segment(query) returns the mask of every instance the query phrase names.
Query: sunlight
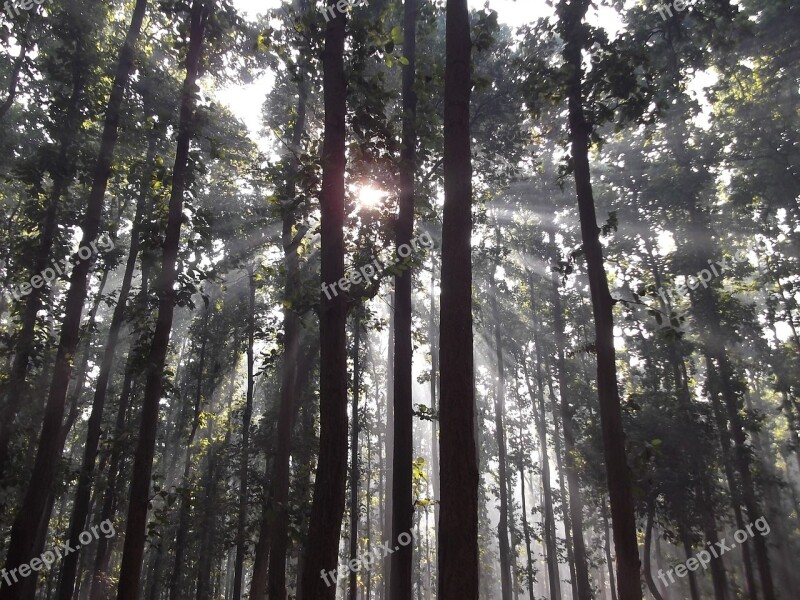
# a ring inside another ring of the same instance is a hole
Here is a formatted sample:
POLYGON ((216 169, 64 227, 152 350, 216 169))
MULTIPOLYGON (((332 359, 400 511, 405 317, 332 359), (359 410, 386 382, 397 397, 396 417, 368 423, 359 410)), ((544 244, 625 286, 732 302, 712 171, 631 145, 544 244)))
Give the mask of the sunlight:
POLYGON ((357 193, 357 208, 375 208, 380 205, 385 198, 389 195, 389 193, 369 185, 367 185, 360 188, 357 193))

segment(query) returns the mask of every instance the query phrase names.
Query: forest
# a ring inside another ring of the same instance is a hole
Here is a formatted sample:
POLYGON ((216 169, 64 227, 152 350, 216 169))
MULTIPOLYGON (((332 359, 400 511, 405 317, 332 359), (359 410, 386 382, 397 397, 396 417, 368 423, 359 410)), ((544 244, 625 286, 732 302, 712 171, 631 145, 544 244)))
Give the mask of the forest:
POLYGON ((782 0, 4 0, 0 19, 0 600, 797 600, 800 596, 800 148, 800 3, 782 0))

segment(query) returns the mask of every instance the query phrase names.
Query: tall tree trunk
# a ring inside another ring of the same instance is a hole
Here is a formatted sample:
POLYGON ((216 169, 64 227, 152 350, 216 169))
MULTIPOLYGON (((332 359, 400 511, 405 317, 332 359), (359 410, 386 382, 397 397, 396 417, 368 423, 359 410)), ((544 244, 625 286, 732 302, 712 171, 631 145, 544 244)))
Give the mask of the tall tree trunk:
POLYGON ((439 342, 435 319, 436 310, 435 293, 435 284, 436 266, 435 257, 431 258, 430 305, 429 336, 430 341, 431 361, 430 391, 431 399, 431 411, 433 415, 431 422, 431 460, 432 484, 434 496, 434 546, 437 546, 437 538, 439 515, 440 481, 439 470, 439 442, 437 432, 437 423, 439 422, 437 400, 439 364, 439 342))
MULTIPOLYGON (((288 303, 284 310, 284 358, 281 369, 281 392, 278 422, 276 452, 268 499, 267 510, 263 518, 271 519, 268 537, 270 544, 268 594, 269 600, 286 600, 286 563, 289 520, 288 507, 290 480, 291 437, 296 409, 295 398, 299 395, 297 366, 302 328, 299 316, 294 305, 300 291, 300 266, 298 249, 305 232, 305 227, 295 232, 297 221, 295 192, 300 166, 293 158, 302 154, 302 139, 306 126, 306 109, 309 91, 307 82, 303 78, 298 85, 297 115, 291 135, 293 157, 289 157, 290 162, 286 200, 283 205, 282 241, 286 271, 285 298, 288 303)), ((259 600, 263 584, 264 570, 260 566, 254 570, 250 598, 259 600)), ((301 15, 306 11, 306 1, 300 1, 301 15)), ((265 559, 262 547, 261 560, 265 559)))
MULTIPOLYGON (((154 165, 157 135, 151 130, 149 137, 145 171, 142 180, 132 228, 130 246, 126 266, 112 319, 96 385, 91 414, 89 418, 82 465, 80 470, 69 528, 69 540, 73 547, 80 548, 79 535, 85 529, 88 516, 92 482, 99 445, 106 395, 114 361, 137 260, 139 248, 139 234, 145 210, 154 165)), ((58 600, 71 600, 75 584, 80 553, 74 552, 64 557, 58 595, 58 600)))
POLYGON ((443 216, 440 335, 440 418, 441 488, 439 532, 439 600, 477 600, 479 588, 478 528, 478 489, 479 481, 476 442, 472 316, 471 206, 472 202, 470 133, 471 49, 469 14, 466 0, 448 0, 446 7, 446 54, 444 112, 444 212, 443 216))
POLYGON ((659 591, 653 577, 650 558, 653 526, 654 508, 652 502, 648 506, 648 510, 643 553, 644 560, 643 567, 645 579, 648 587, 655 600, 664 600, 659 591))
POLYGON ((182 90, 176 156, 173 171, 173 181, 168 210, 168 218, 163 247, 163 256, 161 270, 155 284, 155 290, 159 299, 158 315, 150 350, 138 443, 135 454, 126 531, 117 596, 118 600, 137 600, 146 533, 145 528, 147 517, 152 468, 158 423, 159 403, 162 394, 164 369, 172 325, 175 301, 174 285, 177 279, 177 263, 183 207, 183 198, 187 185, 189 148, 194 129, 193 120, 195 87, 200 67, 204 32, 214 0, 193 0, 190 17, 190 37, 186 63, 186 75, 182 90))
MULTIPOLYGON (((535 581, 532 560, 531 533, 528 521, 525 484, 525 478, 524 461, 520 455, 518 466, 520 476, 521 494, 522 522, 526 548, 526 568, 527 584, 529 595, 529 600, 535 600, 535 596, 534 585, 535 581)), ((520 431, 520 440, 521 438, 521 429, 520 431)))
MULTIPOLYGON (((679 533, 684 551, 684 555, 687 561, 693 557, 691 541, 687 529, 688 525, 684 523, 679 523, 679 533)), ((699 596, 696 578, 693 570, 689 570, 687 574, 689 583, 690 593, 692 600, 699 600, 699 596)))
MULTIPOLYGON (((405 269, 395 277, 394 346, 394 443, 392 481, 392 545, 396 545, 399 535, 411 533, 414 515, 412 492, 413 435, 412 362, 412 269, 405 269)), ((404 0, 404 29, 403 54, 408 62, 402 67, 402 145, 399 168, 400 188, 396 226, 396 247, 398 253, 402 246, 410 246, 413 233, 416 160, 416 117, 417 99, 414 87, 416 71, 416 34, 417 0, 404 0)), ((390 583, 390 600, 412 600, 413 545, 408 543, 392 554, 390 559, 393 576, 390 583)))
MULTIPOLYGON (((196 600, 210 600, 212 592, 211 577, 213 552, 212 548, 215 513, 216 467, 218 454, 213 445, 209 446, 207 474, 204 483, 205 493, 200 531, 201 542, 198 560, 198 571, 196 591, 196 600)), ((210 438, 213 431, 209 431, 210 438)))
POLYGON ((569 73, 567 86, 570 140, 583 244, 587 266, 595 327, 597 362, 597 382, 606 473, 611 509, 617 565, 617 582, 619 586, 619 600, 641 600, 640 565, 630 471, 625 450, 625 438, 616 373, 613 326, 613 303, 608 286, 595 211, 588 154, 592 129, 584 114, 582 84, 583 75, 582 52, 587 45, 587 30, 583 23, 590 0, 563 0, 558 7, 565 42, 564 57, 569 73))
MULTIPOLYGON (((333 600, 337 587, 325 585, 322 573, 336 568, 339 536, 344 509, 347 460, 347 400, 346 299, 343 293, 330 298, 320 293, 320 337, 321 353, 320 376, 320 445, 307 544, 308 552, 301 576, 303 600, 333 600)), ((346 125, 346 83, 344 69, 345 14, 327 22, 323 55, 324 116, 323 171, 321 206, 321 277, 324 284, 338 281, 344 276, 344 188, 346 125)), ((329 5, 334 7, 334 0, 329 0, 329 5)))
MULTIPOLYGON (((723 352, 715 357, 719 366, 721 390, 730 424, 738 470, 740 474, 743 501, 747 512, 748 520, 752 523, 761 516, 761 510, 755 492, 755 484, 752 477, 750 451, 747 446, 745 430, 739 412, 744 409, 733 389, 732 383, 734 375, 733 368, 727 355, 723 352)), ((763 536, 757 535, 752 538, 760 578, 762 594, 765 600, 775 600, 775 593, 766 543, 763 536)))
MULTIPOLYGON (((389 336, 387 352, 386 419, 385 438, 386 462, 383 474, 385 497, 384 505, 385 509, 383 524, 382 539, 391 541, 392 527, 393 499, 392 494, 394 443, 394 356, 395 350, 394 337, 395 327, 394 323, 396 302, 394 292, 390 292, 389 336)), ((384 583, 382 591, 382 600, 388 600, 390 596, 391 578, 391 555, 384 557, 383 563, 384 575, 384 583)))
MULTIPOLYGON (((104 493, 99 523, 109 519, 113 521, 120 493, 118 489, 118 479, 123 465, 125 445, 123 439, 128 417, 128 409, 135 376, 135 345, 129 348, 122 388, 117 410, 112 447, 108 461, 106 488, 104 493)), ((108 596, 108 564, 110 556, 110 543, 104 536, 98 540, 93 566, 89 594, 89 600, 105 600, 108 596)), ((142 285, 138 301, 140 307, 147 307, 149 269, 146 263, 142 265, 141 281, 142 285)), ((103 470, 103 458, 99 469, 103 470)))
POLYGON ((538 333, 538 318, 535 305, 532 305, 534 340, 536 351, 536 398, 534 398, 534 389, 529 377, 527 365, 523 357, 522 362, 526 380, 531 397, 532 410, 539 439, 542 483, 544 544, 547 552, 547 565, 549 593, 551 598, 561 598, 557 545, 555 533, 555 522, 553 510, 552 490, 550 483, 549 452, 547 441, 547 427, 542 374, 541 369, 542 355, 538 333))
MULTIPOLYGON (((57 165, 51 172, 53 182, 42 220, 39 244, 30 275, 41 273, 49 266, 50 256, 57 232, 59 203, 74 176, 74 161, 69 158, 73 155, 72 150, 80 129, 81 117, 81 104, 85 83, 83 59, 83 48, 81 37, 77 36, 72 68, 72 88, 66 111, 66 115, 60 138, 57 165)), ((32 289, 25 302, 21 320, 21 326, 16 345, 8 381, 0 387, 5 398, 3 404, 3 418, 0 422, 0 480, 4 477, 7 467, 9 446, 13 432, 14 421, 22 405, 26 388, 25 383, 29 363, 34 346, 37 315, 42 305, 44 287, 32 289)))
POLYGON ((571 593, 573 600, 577 600, 578 596, 574 552, 572 541, 571 525, 569 501, 567 494, 565 483, 562 442, 560 432, 562 430, 556 404, 556 396, 553 384, 553 376, 549 356, 545 352, 544 359, 547 384, 550 400, 550 407, 553 417, 553 430, 554 450, 558 480, 565 534, 565 544, 567 552, 567 558, 570 575, 571 593))
POLYGON ((178 600, 182 595, 181 583, 184 566, 184 557, 189 535, 191 504, 191 492, 192 482, 190 477, 193 453, 193 444, 200 422, 201 406, 203 394, 203 380, 204 376, 211 302, 207 302, 205 307, 203 317, 198 365, 198 371, 194 405, 192 423, 186 446, 186 451, 183 474, 181 481, 180 504, 178 514, 178 524, 176 534, 172 571, 170 575, 169 594, 170 600, 178 600))
MULTIPOLYGON (((359 491, 358 439, 359 429, 359 420, 358 416, 360 380, 360 334, 361 324, 360 309, 357 308, 354 316, 353 341, 353 365, 354 363, 351 415, 350 466, 350 527, 349 544, 350 562, 354 561, 358 554, 358 526, 360 514, 358 501, 359 491)), ((357 594, 357 572, 351 569, 349 574, 348 591, 349 600, 356 600, 357 594)))
MULTIPOLYGON (((738 530, 744 530, 745 524, 741 506, 741 493, 739 484, 735 476, 735 471, 731 454, 731 439, 724 413, 719 397, 719 378, 710 354, 706 353, 705 362, 708 381, 707 390, 715 420, 721 451, 724 471, 728 485, 731 503, 738 530)), ((750 550, 750 546, 746 543, 741 546, 745 588, 745 593, 750 600, 758 600, 758 595, 750 550)))
POLYGON ((564 440, 565 470, 569 495, 569 510, 575 566, 577 593, 577 600, 591 600, 592 593, 590 584, 586 549, 583 534, 583 501, 576 464, 577 452, 574 429, 573 410, 568 400, 569 391, 566 368, 565 351, 566 347, 565 322, 559 289, 558 275, 554 270, 551 277, 552 286, 553 318, 556 348, 556 368, 559 388, 561 421, 564 440))
POLYGON ((254 376, 255 300, 256 286, 254 269, 251 265, 249 272, 248 316, 247 379, 246 401, 242 418, 242 455, 240 459, 240 479, 239 502, 237 520, 236 551, 233 580, 233 600, 240 600, 242 592, 242 585, 244 558, 246 550, 246 516, 248 504, 249 450, 249 435, 253 406, 254 376))
MULTIPOLYGON (((496 266, 492 265, 490 279, 489 299, 494 323, 494 335, 496 358, 497 377, 495 389, 495 433, 498 446, 498 475, 500 507, 498 526, 498 535, 502 600, 511 600, 512 592, 511 565, 511 555, 508 536, 508 521, 507 466, 504 416, 505 410, 505 372, 500 325, 501 321, 497 303, 497 289, 494 271, 496 266)), ((499 242, 499 230, 496 237, 499 242)))
MULTIPOLYGON (((13 526, 6 561, 6 570, 15 569, 32 559, 36 541, 35 533, 43 514, 58 464, 59 438, 73 358, 78 344, 82 309, 87 293, 88 276, 95 259, 93 254, 88 260, 78 260, 71 274, 62 328, 34 467, 28 489, 13 526)), ((147 0, 137 0, 122 50, 105 116, 103 132, 82 228, 83 234, 80 247, 90 247, 99 235, 103 209, 103 200, 110 175, 117 136, 123 98, 133 64, 134 49, 143 21, 147 0)), ((18 600, 22 598, 18 586, 0 587, 0 600, 18 600)))
POLYGON ((603 521, 604 549, 609 577, 611 594, 612 600, 618 600, 617 587, 615 583, 615 575, 613 567, 613 562, 610 545, 611 541, 611 534, 608 521, 608 515, 605 506, 603 508, 603 521))

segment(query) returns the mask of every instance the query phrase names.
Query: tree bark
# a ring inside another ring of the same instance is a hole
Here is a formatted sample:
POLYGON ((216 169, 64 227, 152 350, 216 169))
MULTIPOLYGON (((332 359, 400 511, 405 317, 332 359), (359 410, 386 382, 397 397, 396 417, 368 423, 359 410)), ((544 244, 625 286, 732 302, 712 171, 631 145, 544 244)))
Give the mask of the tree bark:
MULTIPOLYGON (((51 172, 53 182, 42 221, 39 245, 31 272, 32 276, 48 268, 52 249, 56 237, 59 202, 67 190, 74 174, 74 161, 69 158, 73 155, 72 150, 80 128, 81 116, 81 101, 85 84, 85 76, 83 72, 83 49, 80 37, 77 37, 73 63, 72 88, 66 111, 66 116, 60 138, 57 165, 51 172)), ((37 316, 42 304, 44 287, 32 289, 26 299, 21 321, 21 326, 7 383, 0 387, 5 395, 3 406, 3 418, 0 422, 0 480, 5 475, 8 461, 8 453, 16 417, 21 407, 24 396, 27 371, 34 345, 37 316)))
MULTIPOLYGON (((337 586, 326 586, 321 574, 336 568, 340 528, 342 523, 347 462, 347 389, 346 324, 346 299, 343 293, 330 298, 320 293, 320 337, 321 353, 320 376, 320 445, 307 545, 308 551, 301 575, 303 600, 334 600, 337 586)), ((345 14, 327 22, 323 55, 324 116, 323 169, 321 208, 321 282, 329 284, 340 280, 344 274, 344 188, 346 125, 346 82, 344 70, 345 14)), ((334 0, 329 0, 329 5, 334 7, 334 0)))
MULTIPOLYGON (((358 498, 359 494, 359 480, 360 476, 358 460, 359 408, 360 370, 360 333, 361 325, 360 310, 356 309, 354 316, 353 351, 353 362, 354 366, 351 413, 350 468, 350 530, 349 540, 350 562, 354 561, 358 554, 358 529, 360 515, 358 498)), ((357 572, 351 569, 349 574, 348 591, 349 600, 357 600, 357 572)))
POLYGON ((177 279, 177 265, 184 194, 187 186, 189 149, 193 131, 194 93, 200 66, 204 33, 213 0, 193 0, 190 17, 190 37, 186 65, 186 75, 182 90, 176 156, 173 171, 173 181, 168 210, 168 218, 163 248, 162 266, 154 287, 159 299, 159 310, 150 350, 150 361, 147 367, 146 381, 138 443, 135 454, 126 531, 117 596, 118 600, 137 600, 146 533, 145 529, 159 411, 159 401, 162 394, 164 369, 172 325, 175 301, 174 285, 177 279))
POLYGON ((471 49, 469 14, 466 0, 448 0, 446 7, 446 52, 444 114, 444 210, 443 214, 440 337, 440 418, 441 488, 439 534, 439 600, 477 600, 479 588, 478 530, 478 461, 476 443, 472 315, 471 205, 472 201, 470 133, 471 49))
MULTIPOLYGON (((393 397, 394 441, 392 480, 392 546, 397 545, 398 535, 412 533, 414 510, 412 491, 413 435, 412 360, 412 269, 405 269, 395 278, 394 345, 394 393, 393 397)), ((404 0, 404 29, 403 54, 408 62, 402 69, 402 147, 400 155, 399 175, 400 179, 399 211, 396 223, 396 251, 405 246, 410 246, 413 233, 416 160, 416 115, 417 99, 414 85, 416 70, 416 32, 417 0, 404 0)), ((392 578, 390 584, 390 600, 412 600, 413 545, 408 543, 390 556, 392 578)))
MULTIPOLYGON (((55 364, 33 471, 28 489, 13 526, 6 561, 6 571, 14 569, 31 560, 36 541, 35 533, 44 512, 58 464, 59 436, 72 364, 79 339, 81 315, 87 293, 88 275, 95 260, 93 256, 86 260, 77 262, 72 272, 55 364)), ((143 21, 147 0, 137 0, 122 50, 106 112, 99 152, 82 228, 83 234, 80 247, 89 247, 98 238, 103 210, 103 200, 110 175, 117 136, 123 98, 133 64, 134 49, 143 21)), ((0 587, 0 600, 21 600, 21 588, 14 586, 0 587)))
POLYGON ((577 0, 568 4, 565 0, 558 6, 565 40, 564 59, 569 72, 567 87, 570 141, 581 227, 583 246, 586 258, 595 327, 597 362, 597 382, 603 445, 616 553, 619 600, 641 600, 640 566, 630 469, 627 462, 622 415, 616 375, 613 323, 613 303, 609 290, 597 225, 588 154, 592 128, 586 119, 583 106, 582 81, 583 77, 582 52, 587 43, 584 21, 590 0, 577 0))
MULTIPOLYGON (((508 522, 507 465, 504 416, 505 410, 505 372, 500 325, 501 321, 497 303, 497 289, 494 271, 496 266, 491 265, 489 298, 494 324, 494 336, 496 357, 497 381, 495 388, 495 433, 498 446, 498 475, 500 507, 498 526, 498 538, 501 581, 501 600, 511 600, 512 592, 511 563, 511 553, 508 536, 508 522)), ((499 232, 497 237, 499 242, 499 232)))
POLYGON ((246 516, 248 504, 249 452, 249 435, 253 406, 254 376, 254 347, 255 325, 255 297, 256 289, 254 269, 251 265, 249 272, 248 316, 247 379, 246 401, 242 418, 242 454, 239 467, 240 479, 239 502, 237 520, 236 551, 233 580, 233 600, 241 600, 244 559, 246 551, 246 516))
POLYGON ((592 594, 589 577, 586 548, 583 533, 583 501, 579 478, 576 466, 577 451, 575 438, 573 412, 568 399, 569 391, 566 368, 565 352, 566 346, 565 323, 559 290, 558 275, 554 270, 551 277, 552 287, 553 315, 556 349, 556 368, 559 388, 561 421, 564 440, 565 470, 569 495, 569 509, 573 551, 574 552, 577 593, 577 600, 591 600, 592 594))
MULTIPOLYGON (((79 536, 86 526, 88 516, 92 482, 100 440, 101 428, 107 390, 115 357, 121 329, 124 322, 125 312, 139 251, 139 235, 147 201, 154 164, 156 148, 156 133, 151 131, 149 137, 145 172, 142 180, 131 232, 130 246, 126 266, 112 319, 95 389, 91 413, 89 419, 83 458, 77 486, 69 528, 69 540, 73 547, 80 548, 79 536)), ((71 600, 75 584, 80 553, 74 552, 64 557, 58 595, 58 600, 71 600)))

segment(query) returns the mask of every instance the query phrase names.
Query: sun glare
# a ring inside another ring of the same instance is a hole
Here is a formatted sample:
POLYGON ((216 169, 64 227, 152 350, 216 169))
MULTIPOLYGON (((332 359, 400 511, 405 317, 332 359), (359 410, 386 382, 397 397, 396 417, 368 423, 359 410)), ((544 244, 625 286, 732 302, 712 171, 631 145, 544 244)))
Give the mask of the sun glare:
POLYGON ((380 205, 383 200, 388 196, 387 192, 378 189, 371 186, 362 186, 358 192, 358 201, 357 201, 359 208, 374 208, 380 205))

